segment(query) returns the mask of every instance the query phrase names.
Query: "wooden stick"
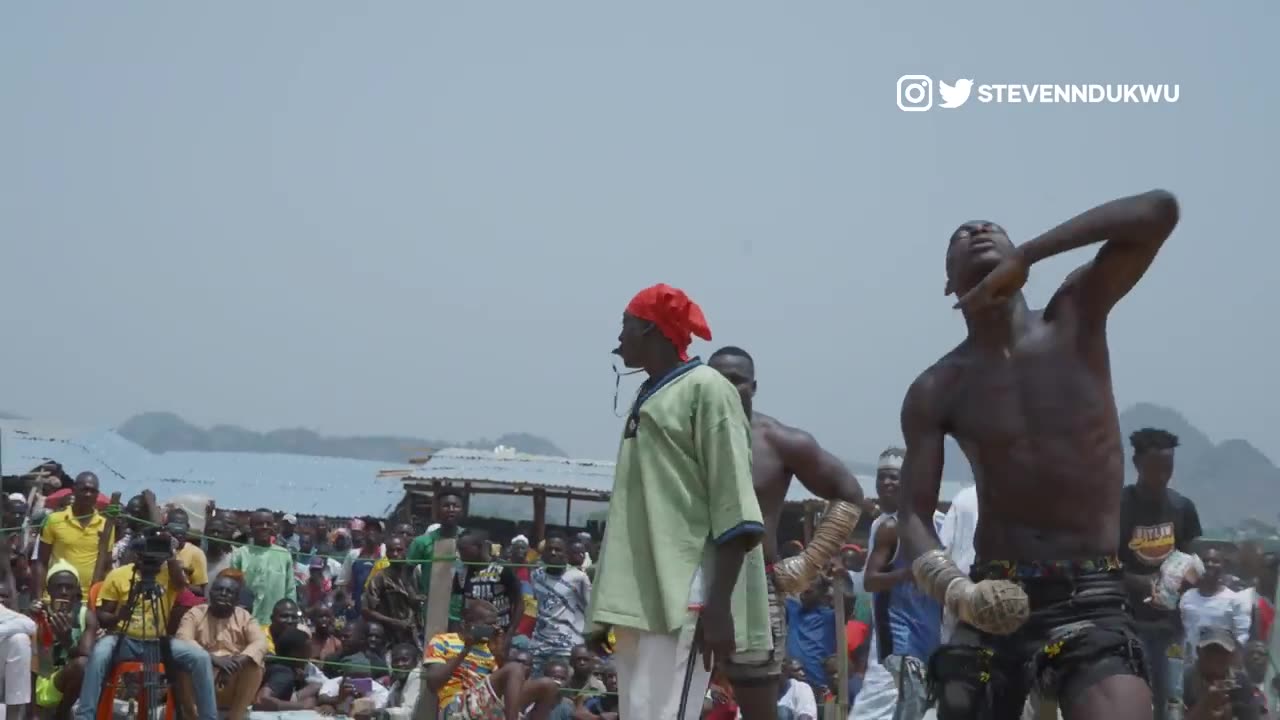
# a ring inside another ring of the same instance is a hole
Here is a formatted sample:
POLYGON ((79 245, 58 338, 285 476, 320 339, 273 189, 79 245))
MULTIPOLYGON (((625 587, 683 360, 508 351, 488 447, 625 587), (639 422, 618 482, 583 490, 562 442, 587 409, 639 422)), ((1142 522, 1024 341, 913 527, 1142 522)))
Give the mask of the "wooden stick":
POLYGON ((836 692, 838 711, 837 718, 847 718, 849 704, 848 691, 848 677, 849 673, 844 594, 844 583, 838 578, 832 583, 833 597, 833 608, 835 613, 838 686, 836 692))
MULTIPOLYGON (((99 536, 98 553, 91 585, 102 581, 110 568, 111 562, 111 549, 118 520, 118 515, 106 517, 104 528, 99 536)), ((110 506, 118 506, 121 498, 121 493, 117 491, 112 494, 110 500, 110 506)))
MULTIPOLYGON (((456 559, 456 538, 437 537, 434 545, 432 565, 430 567, 430 588, 428 593, 425 628, 425 640, 428 645, 434 636, 448 631, 449 621, 449 610, 453 587, 454 571, 456 559)), ((437 695, 431 691, 424 678, 421 687, 421 692, 414 720, 435 720, 438 710, 438 702, 437 695)))

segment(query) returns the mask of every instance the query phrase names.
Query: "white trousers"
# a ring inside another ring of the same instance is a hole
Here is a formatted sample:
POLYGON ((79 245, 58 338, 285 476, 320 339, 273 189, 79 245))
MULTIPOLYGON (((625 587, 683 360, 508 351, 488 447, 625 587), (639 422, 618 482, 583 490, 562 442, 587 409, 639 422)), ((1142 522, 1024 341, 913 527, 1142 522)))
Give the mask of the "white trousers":
POLYGON ((691 611, 683 627, 678 633, 666 634, 649 633, 621 627, 614 628, 616 642, 612 658, 618 678, 620 720, 680 720, 680 700, 684 687, 687 667, 693 661, 693 669, 682 720, 699 720, 711 676, 704 668, 701 657, 690 658, 697 615, 691 611))
MULTIPOLYGON (((893 718, 898 699, 897 683, 892 673, 881 664, 873 659, 868 662, 862 686, 857 696, 850 714, 851 720, 889 720, 893 718)), ((873 654, 876 647, 873 642, 872 647, 873 654)))
POLYGON ((31 702, 32 692, 31 682, 32 652, 31 633, 35 632, 35 625, 32 620, 4 607, 0 607, 0 661, 3 665, 0 675, 0 699, 4 700, 0 708, 0 720, 4 720, 7 714, 4 706, 25 704, 31 702))

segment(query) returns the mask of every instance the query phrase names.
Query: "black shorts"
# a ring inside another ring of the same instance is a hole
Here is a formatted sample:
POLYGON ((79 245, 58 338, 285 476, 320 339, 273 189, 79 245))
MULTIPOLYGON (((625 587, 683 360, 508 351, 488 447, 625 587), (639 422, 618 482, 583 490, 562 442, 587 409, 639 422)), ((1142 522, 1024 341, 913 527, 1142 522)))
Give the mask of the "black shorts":
POLYGON ((1018 574, 1007 564, 977 564, 971 574, 975 581, 996 577, 1015 579, 1026 589, 1032 610, 1028 621, 1011 636, 988 635, 961 623, 948 644, 937 648, 928 666, 930 697, 938 703, 938 720, 1000 720, 1020 718, 1028 694, 1034 687, 1043 699, 1058 699, 1063 706, 1098 681, 1110 676, 1127 675, 1147 678, 1141 643, 1133 629, 1126 589, 1120 571, 1112 569, 1085 573, 1047 572, 1030 576, 1018 574))

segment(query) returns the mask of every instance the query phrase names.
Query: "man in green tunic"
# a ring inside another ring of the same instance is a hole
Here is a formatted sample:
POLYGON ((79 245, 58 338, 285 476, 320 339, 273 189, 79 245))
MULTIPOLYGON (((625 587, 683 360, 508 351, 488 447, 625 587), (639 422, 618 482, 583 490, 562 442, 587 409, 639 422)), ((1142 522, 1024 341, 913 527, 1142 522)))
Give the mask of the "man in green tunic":
POLYGON ((252 591, 254 598, 252 613, 259 625, 268 626, 272 623, 272 612, 276 603, 284 599, 297 600, 297 587, 292 556, 288 550, 271 542, 276 531, 274 514, 269 509, 259 509, 250 515, 250 530, 252 542, 237 549, 231 554, 230 567, 243 573, 245 587, 252 591))
POLYGON ((764 532, 763 518, 752 486, 750 426, 737 391, 721 374, 686 355, 693 334, 708 341, 712 336, 700 309, 681 291, 660 283, 641 292, 627 305, 617 351, 627 367, 646 370, 649 379, 642 385, 625 424, 603 544, 588 617, 595 626, 612 626, 615 634, 614 663, 618 673, 621 715, 629 720, 698 719, 712 666, 756 652, 765 659, 772 650, 765 568, 759 544, 764 532))

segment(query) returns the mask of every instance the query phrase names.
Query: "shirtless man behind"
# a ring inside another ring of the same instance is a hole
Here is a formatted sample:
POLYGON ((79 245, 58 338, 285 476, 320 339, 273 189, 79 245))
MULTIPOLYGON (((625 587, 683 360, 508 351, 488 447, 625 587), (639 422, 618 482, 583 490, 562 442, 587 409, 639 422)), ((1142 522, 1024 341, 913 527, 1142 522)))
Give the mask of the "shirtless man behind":
POLYGON ((1100 205, 1016 248, 999 226, 986 221, 965 223, 952 235, 946 258, 947 294, 957 294, 968 328, 968 338, 919 376, 906 393, 901 414, 907 452, 902 473, 898 529, 920 588, 953 610, 963 623, 930 660, 930 682, 939 694, 939 719, 1017 718, 1029 689, 1058 699, 1065 719, 1152 718, 1152 704, 1143 657, 1131 624, 1121 566, 1117 557, 1124 456, 1111 379, 1106 331, 1108 313, 1139 281, 1178 222, 1178 203, 1170 193, 1154 191, 1100 205), (967 578, 941 550, 931 522, 940 488, 944 435, 957 439, 974 471, 980 509, 973 566, 967 578), (1105 240, 1095 259, 1070 274, 1043 310, 1031 311, 1021 293, 1030 267, 1041 260, 1105 240))
POLYGON ((752 472, 754 488, 764 520, 765 534, 762 544, 769 573, 771 630, 774 644, 774 655, 766 665, 741 665, 731 662, 725 669, 744 720, 775 719, 782 663, 786 644, 784 592, 798 592, 828 567, 848 538, 858 520, 863 493, 857 481, 840 460, 821 448, 811 435, 753 410, 752 403, 757 386, 752 356, 740 348, 727 346, 710 355, 707 363, 727 378, 738 389, 752 428, 752 472), (801 554, 774 568, 778 558, 776 534, 783 506, 793 476, 817 497, 844 502, 832 503, 808 546, 801 554))

